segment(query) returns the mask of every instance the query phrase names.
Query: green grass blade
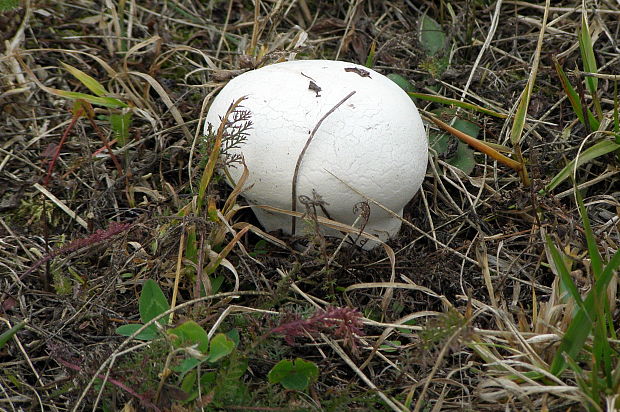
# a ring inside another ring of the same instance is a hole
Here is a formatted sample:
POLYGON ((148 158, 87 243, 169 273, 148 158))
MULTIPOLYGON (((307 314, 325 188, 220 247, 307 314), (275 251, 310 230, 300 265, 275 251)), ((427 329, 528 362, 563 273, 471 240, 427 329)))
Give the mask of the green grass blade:
POLYGON ((454 99, 428 94, 412 92, 408 91, 408 94, 412 97, 427 101, 439 103, 447 105, 453 105, 458 107, 483 113, 492 116, 500 118, 505 118, 509 117, 505 114, 501 113, 473 104, 454 99))
POLYGON ((612 280, 614 273, 620 266, 620 251, 617 251, 603 270, 593 289, 590 292, 584 302, 585 310, 579 310, 576 314, 563 337, 559 347, 554 357, 551 367, 551 373, 557 376, 565 369, 566 365, 564 354, 575 359, 582 348, 592 328, 592 324, 586 313, 593 313, 595 306, 595 300, 597 296, 602 296, 606 291, 610 281, 612 280))
MULTIPOLYGON (((584 9, 582 13, 581 29, 578 36, 579 42, 579 47, 583 63, 584 71, 592 73, 598 73, 597 65, 594 53, 592 40, 589 29, 587 18, 587 14, 584 9)), ((596 94, 598 83, 598 78, 591 76, 586 76, 586 84, 590 92, 593 96, 596 94)))
MULTIPOLYGON (((576 189, 575 196, 578 207, 579 214, 583 222, 584 231, 586 239, 589 257, 595 284, 593 296, 593 314, 596 320, 593 332, 594 335, 592 352, 596 367, 604 372, 604 377, 607 387, 611 387, 611 357, 612 349, 609 343, 607 332, 607 316, 610 312, 610 307, 607 292, 607 280, 602 276, 603 268, 603 260, 598 249, 596 240, 580 191, 576 189), (598 288, 599 283, 603 286, 598 288)), ((598 379, 597 374, 593 373, 592 378, 593 382, 598 379)), ((598 390, 594 393, 598 394, 598 390)))
POLYGON ((530 76, 525 88, 520 96, 519 103, 512 126, 510 135, 510 139, 513 146, 518 146, 520 142, 525 124, 528 109, 534 85, 536 81, 540 58, 549 11, 549 0, 547 0, 546 3, 540 31, 538 38, 531 69, 530 76))
POLYGON ((567 356, 574 359, 581 350, 592 329, 592 324, 584 310, 578 310, 567 330, 564 335, 553 360, 550 371, 553 374, 557 376, 566 368, 566 361, 565 356, 567 356))
MULTIPOLYGON (((602 271, 600 277, 595 282, 594 289, 598 295, 602 295, 606 293, 607 287, 609 283, 612 279, 615 271, 617 271, 620 266, 620 249, 612 256, 612 258, 602 271)), ((588 308, 588 299, 586 299, 586 308, 588 308)))
POLYGON ((111 108, 125 108, 129 106, 117 99, 109 97, 100 97, 78 92, 67 91, 63 90, 48 88, 50 89, 46 90, 53 94, 63 97, 76 100, 81 99, 87 101, 92 104, 111 108))
POLYGON ((591 265, 595 280, 597 280, 601 277, 603 267, 602 258, 598 250, 595 236, 591 227, 590 221, 580 192, 579 190, 575 190, 575 196, 578 207, 579 214, 582 220, 588 249, 588 254, 591 260, 591 265))
MULTIPOLYGON (((568 78, 557 60, 554 60, 555 68, 564 90, 576 116, 582 124, 587 125, 584 116, 584 109, 582 105, 578 94, 569 82, 568 78)), ((598 130, 600 123, 593 115, 589 108, 586 107, 587 119, 592 130, 598 130)))
POLYGON ((132 114, 130 110, 125 113, 119 114, 111 114, 110 117, 111 128, 112 128, 114 137, 118 142, 120 146, 124 146, 129 138, 129 128, 131 124, 132 114))
POLYGON ((76 78, 93 93, 97 96, 101 97, 109 94, 104 86, 91 76, 76 68, 63 62, 60 62, 64 68, 72 74, 76 78))
POLYGON ((525 88, 522 93, 519 100, 519 104, 515 114, 513 125, 511 129, 510 138, 512 145, 518 145, 521 139, 522 134, 525 124, 526 117, 529 104, 531 96, 532 89, 531 84, 532 86, 534 80, 530 78, 527 83, 525 88))
POLYGON ((22 321, 17 324, 8 330, 4 332, 0 335, 0 349, 20 330, 26 325, 26 321, 22 321))
POLYGON ((585 306, 580 294, 561 255, 559 251, 552 241, 550 236, 547 236, 546 242, 552 257, 554 265, 560 276, 560 279, 580 309, 585 311, 585 306))
POLYGON ((620 144, 614 142, 609 140, 603 140, 583 151, 580 156, 570 162, 557 174, 545 188, 543 193, 547 193, 553 190, 573 173, 576 161, 578 167, 590 161, 620 148, 620 144))

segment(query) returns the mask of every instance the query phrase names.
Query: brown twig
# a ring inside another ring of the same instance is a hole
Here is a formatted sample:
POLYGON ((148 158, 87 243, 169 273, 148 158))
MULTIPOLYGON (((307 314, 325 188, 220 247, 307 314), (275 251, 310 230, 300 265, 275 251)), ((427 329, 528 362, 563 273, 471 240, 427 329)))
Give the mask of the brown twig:
MULTIPOLYGON (((294 213, 296 210, 297 184, 299 171, 303 157, 316 133, 325 119, 330 115, 347 100, 356 93, 356 91, 352 91, 341 100, 324 115, 319 120, 310 134, 297 160, 292 180, 292 198, 291 209, 294 213)), ((292 216, 291 234, 294 235, 296 227, 296 218, 292 216)))

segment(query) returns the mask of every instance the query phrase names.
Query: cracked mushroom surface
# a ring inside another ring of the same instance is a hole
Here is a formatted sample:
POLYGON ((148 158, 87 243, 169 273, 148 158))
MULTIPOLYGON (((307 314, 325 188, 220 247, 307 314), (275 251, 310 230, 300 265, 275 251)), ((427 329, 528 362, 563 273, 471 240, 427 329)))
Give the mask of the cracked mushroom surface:
MULTIPOLYGON (((398 233, 402 222, 367 199, 372 199, 402 217, 403 208, 421 187, 427 165, 428 143, 425 129, 417 109, 408 95, 388 78, 373 70, 353 63, 323 60, 301 60, 279 63, 243 73, 230 81, 215 98, 207 114, 205 129, 206 135, 209 125, 216 130, 230 105, 242 96, 248 97, 240 104, 250 112, 253 124, 245 141, 228 153, 242 155, 249 170, 249 178, 243 195, 250 205, 266 205, 305 213, 309 207, 319 214, 349 225, 354 223, 364 201, 370 206, 364 230, 385 241, 398 233), (293 205, 293 190, 298 201, 293 205)), ((253 206, 254 213, 267 231, 281 230, 292 235, 293 226, 291 216, 269 212, 253 206)), ((230 165, 227 170, 236 183, 244 169, 239 165, 230 165)), ((294 226, 296 236, 308 233, 308 225, 298 218, 294 226)), ((368 242, 363 246, 367 249, 377 246, 378 242, 368 242)), ((338 232, 326 230, 327 235, 343 236, 338 232)), ((359 228, 365 223, 362 217, 355 226, 359 228)))

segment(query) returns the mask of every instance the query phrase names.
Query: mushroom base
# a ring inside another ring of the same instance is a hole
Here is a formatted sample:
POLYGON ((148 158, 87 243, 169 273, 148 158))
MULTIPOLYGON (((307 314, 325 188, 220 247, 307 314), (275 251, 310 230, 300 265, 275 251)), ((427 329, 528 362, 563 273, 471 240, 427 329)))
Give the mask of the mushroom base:
MULTIPOLYGON (((401 220, 396 218, 382 210, 378 209, 372 208, 371 215, 372 216, 363 228, 364 232, 371 234, 375 236, 384 242, 397 235, 402 224, 401 220)), ((251 208, 265 230, 269 232, 279 230, 291 236, 292 217, 286 215, 272 212, 261 209, 260 206, 252 206, 251 208)), ((310 219, 296 218, 295 236, 313 235, 314 227, 310 219)), ((351 233, 349 237, 365 250, 370 250, 380 245, 380 242, 374 241, 360 236, 356 233, 351 233)), ((322 235, 330 237, 342 238, 347 234, 319 224, 319 230, 322 235)), ((361 217, 355 227, 359 229, 364 224, 361 217)), ((341 223, 352 225, 355 222, 343 222, 333 219, 341 223)), ((394 212, 402 217, 403 210, 394 212)))

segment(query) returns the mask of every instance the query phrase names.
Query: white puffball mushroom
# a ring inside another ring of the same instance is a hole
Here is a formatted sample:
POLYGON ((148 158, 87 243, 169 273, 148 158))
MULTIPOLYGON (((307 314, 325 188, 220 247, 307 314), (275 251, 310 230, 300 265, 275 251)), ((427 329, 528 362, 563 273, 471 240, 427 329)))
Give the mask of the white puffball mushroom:
MULTIPOLYGON (((230 81, 215 98, 206 116, 205 135, 209 127, 216 131, 229 106, 243 95, 247 97, 240 105, 250 112, 253 124, 245 141, 228 154, 242 154, 249 171, 248 188, 242 194, 251 205, 267 205, 292 211, 292 181, 300 154, 306 148, 299 165, 296 187, 297 202, 295 210, 305 212, 307 207, 298 200, 301 195, 313 200, 313 191, 323 199, 325 209, 332 220, 351 225, 358 216, 354 211, 355 205, 366 200, 342 182, 401 216, 404 208, 421 186, 426 171, 428 144, 425 128, 415 105, 407 94, 391 80, 375 71, 353 63, 323 60, 307 60, 278 63, 243 73, 230 81)), ((385 240, 398 234, 402 222, 368 200, 370 216, 363 230, 385 240)), ((272 213, 253 206, 256 216, 267 231, 281 230, 291 235, 292 219, 289 215, 272 213)), ((236 183, 244 170, 241 165, 227 166, 231 177, 236 183)), ((295 225, 295 235, 307 234, 307 226, 298 218, 295 225)), ((367 242, 363 247, 367 249, 377 246, 377 242, 367 242)), ((344 236, 338 232, 326 230, 329 235, 344 236)), ((356 227, 360 228, 365 220, 359 219, 356 227)), ((321 208, 317 206, 317 212, 322 215, 321 208)))

